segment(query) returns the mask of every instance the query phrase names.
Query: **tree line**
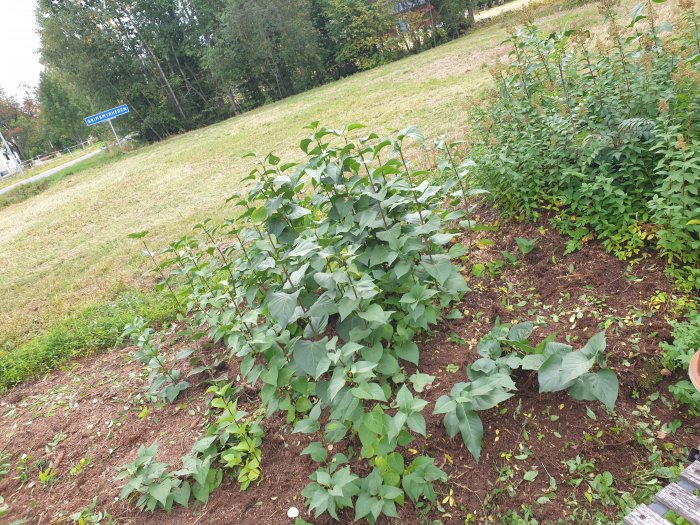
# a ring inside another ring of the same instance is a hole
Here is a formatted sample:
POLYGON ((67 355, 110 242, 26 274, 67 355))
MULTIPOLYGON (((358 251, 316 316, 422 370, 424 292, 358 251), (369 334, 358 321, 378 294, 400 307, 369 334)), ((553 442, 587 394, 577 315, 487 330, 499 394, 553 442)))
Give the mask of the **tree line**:
POLYGON ((475 10, 488 0, 60 0, 39 0, 36 13, 41 39, 41 58, 45 66, 35 98, 40 110, 34 117, 36 130, 23 126, 25 149, 29 143, 58 145, 81 140, 88 132, 81 118, 93 112, 126 102, 132 113, 119 123, 150 141, 211 123, 339 78, 416 53, 462 35, 473 24, 475 10))

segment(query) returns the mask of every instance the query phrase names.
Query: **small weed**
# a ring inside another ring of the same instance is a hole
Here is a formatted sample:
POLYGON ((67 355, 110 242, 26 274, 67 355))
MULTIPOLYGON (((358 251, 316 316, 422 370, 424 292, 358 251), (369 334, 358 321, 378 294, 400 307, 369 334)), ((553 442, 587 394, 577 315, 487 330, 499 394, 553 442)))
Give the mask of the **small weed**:
POLYGON ((70 515, 70 520, 76 525, 113 525, 117 523, 109 513, 101 511, 96 512, 97 498, 94 498, 91 504, 90 504, 84 509, 70 515))
POLYGON ((39 480, 42 485, 52 485, 56 483, 57 479, 58 471, 49 467, 39 471, 38 476, 39 480))
POLYGON ((0 478, 6 475, 10 472, 12 463, 12 454, 6 450, 2 450, 0 453, 0 478))
POLYGON ((91 459, 83 457, 70 469, 69 474, 72 477, 78 476, 84 469, 87 466, 91 465, 91 459))
POLYGON ((532 252, 535 248, 537 244, 538 238, 530 239, 530 240, 523 238, 518 237, 514 239, 520 251, 523 255, 527 255, 532 252))

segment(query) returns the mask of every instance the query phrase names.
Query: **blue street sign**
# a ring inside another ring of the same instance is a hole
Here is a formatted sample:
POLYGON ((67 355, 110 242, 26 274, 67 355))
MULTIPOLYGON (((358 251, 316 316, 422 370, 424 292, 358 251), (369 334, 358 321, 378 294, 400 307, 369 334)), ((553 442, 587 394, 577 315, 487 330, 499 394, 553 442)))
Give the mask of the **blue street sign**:
POLYGON ((106 121, 108 121, 112 119, 125 114, 129 112, 129 107, 125 104, 119 106, 99 113, 85 118, 84 119, 87 125, 90 126, 106 121))

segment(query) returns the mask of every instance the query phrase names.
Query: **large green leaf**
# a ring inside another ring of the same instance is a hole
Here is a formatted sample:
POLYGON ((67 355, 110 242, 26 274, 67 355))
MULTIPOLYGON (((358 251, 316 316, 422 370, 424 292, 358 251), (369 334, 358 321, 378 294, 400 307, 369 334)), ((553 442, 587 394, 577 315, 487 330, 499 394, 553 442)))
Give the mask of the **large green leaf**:
POLYGON ((281 292, 271 292, 269 296, 267 305, 271 318, 282 327, 286 327, 294 316, 300 291, 298 290, 292 294, 281 292))
POLYGON ((164 506, 166 505, 167 500, 171 493, 172 487, 172 480, 169 478, 167 478, 161 482, 150 487, 148 493, 152 497, 164 506))
POLYGON ((534 326, 532 322, 524 322, 513 325, 508 332, 507 339, 511 341, 515 341, 519 342, 526 341, 532 333, 534 326))
POLYGON ((362 312, 358 312, 358 316, 363 319, 371 323, 378 324, 384 324, 388 323, 390 318, 394 311, 390 310, 385 312, 379 304, 373 303, 369 307, 366 311, 362 312))
POLYGON ((483 439, 483 425, 477 413, 469 408, 465 404, 461 403, 456 406, 454 411, 446 414, 443 423, 450 437, 454 437, 457 433, 461 434, 464 444, 477 461, 479 460, 483 439))
POLYGON ((299 454, 304 455, 309 455, 313 461, 318 462, 325 462, 328 456, 328 451, 321 442, 312 442, 299 454))
POLYGON ((312 253, 316 252, 320 249, 317 243, 311 240, 307 239, 301 239, 295 247, 289 254, 292 257, 305 257, 312 253))
POLYGON ((314 342, 305 340, 299 340, 294 345, 293 355, 295 365, 303 371, 315 379, 317 379, 328 370, 331 364, 326 347, 326 339, 314 342))
POLYGON ((551 392, 556 392, 567 388, 571 385, 572 381, 567 382, 563 381, 564 373, 563 362, 564 356, 557 353, 549 356, 542 364, 539 369, 538 373, 539 389, 540 393, 551 392))
POLYGON ((589 358, 581 351, 566 354, 562 357, 561 368, 561 382, 566 384, 571 382, 589 371, 594 363, 594 358, 589 358))
POLYGON ((362 382, 356 387, 351 389, 352 394, 356 397, 360 399, 368 400, 387 401, 386 395, 380 385, 374 383, 362 382))
POLYGON ((259 225, 265 221, 267 217, 267 209, 264 207, 260 207, 255 209, 251 215, 251 219, 254 224, 259 225))
POLYGON ((576 399, 583 400, 598 400, 604 404, 610 409, 613 410, 619 393, 619 383, 616 375, 611 369, 603 369, 595 373, 588 373, 579 378, 568 390, 569 394, 576 399))
POLYGON ((417 365, 419 364, 419 350, 417 345, 412 341, 403 341, 405 342, 398 343, 395 347, 396 354, 399 358, 417 365))
POLYGON ((599 332, 589 339, 589 340, 586 344, 580 351, 582 353, 587 357, 591 359, 598 359, 602 355, 603 355, 606 348, 605 332, 599 332))
POLYGON ((456 408, 456 402, 449 397, 451 396, 444 395, 439 397, 435 404, 433 414, 445 414, 454 411, 456 408))

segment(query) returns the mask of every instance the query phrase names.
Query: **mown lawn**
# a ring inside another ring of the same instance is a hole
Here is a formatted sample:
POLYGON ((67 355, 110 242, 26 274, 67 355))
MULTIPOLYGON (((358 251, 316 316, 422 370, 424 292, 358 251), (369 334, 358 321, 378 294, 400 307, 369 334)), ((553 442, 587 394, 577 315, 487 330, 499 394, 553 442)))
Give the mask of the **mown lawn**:
MULTIPOLYGON (((505 23, 481 28, 458 40, 428 52, 336 82, 203 129, 194 131, 129 153, 111 163, 83 171, 80 176, 68 178, 33 197, 0 210, 0 348, 9 351, 43 331, 52 322, 82 306, 112 297, 116 290, 137 285, 145 268, 139 246, 125 238, 128 233, 144 229, 152 231, 148 241, 156 248, 189 231, 189 226, 206 217, 219 218, 227 216, 226 196, 242 189, 238 181, 248 173, 249 159, 240 158, 249 151, 294 155, 307 123, 317 120, 330 127, 361 121, 379 133, 416 124, 429 138, 444 134, 456 137, 463 135, 467 102, 487 89, 491 81, 485 66, 508 51, 500 44, 506 35, 505 23)), ((561 27, 564 22, 591 23, 599 19, 595 6, 589 5, 544 16, 538 22, 545 27, 561 27)), ((508 24, 518 21, 511 15, 508 24)))

